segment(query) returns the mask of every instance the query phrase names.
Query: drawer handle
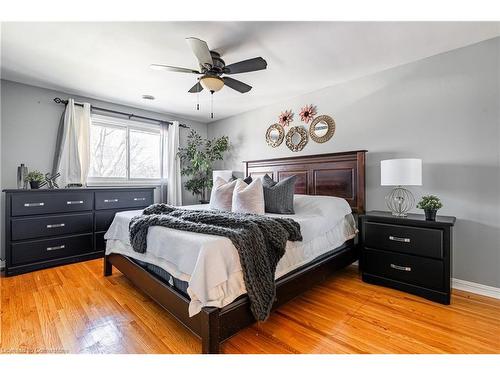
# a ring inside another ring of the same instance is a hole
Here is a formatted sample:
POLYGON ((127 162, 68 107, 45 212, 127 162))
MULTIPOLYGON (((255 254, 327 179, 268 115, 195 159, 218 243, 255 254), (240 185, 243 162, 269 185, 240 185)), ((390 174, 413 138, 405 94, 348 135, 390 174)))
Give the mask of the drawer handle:
POLYGON ((410 238, 406 238, 398 237, 390 235, 389 238, 389 240, 395 241, 399 242, 410 243, 410 238))
POLYGON ((82 200, 78 201, 67 201, 67 205, 79 204, 83 204, 85 202, 82 200))
POLYGON ((46 249, 47 251, 51 251, 63 249, 65 248, 65 245, 59 245, 61 246, 47 247, 46 249))
POLYGON ((390 266, 391 268, 402 271, 410 272, 412 271, 411 267, 402 266, 396 265, 391 263, 390 266))
POLYGON ((132 200, 137 201, 144 201, 147 199, 143 197, 139 198, 135 198, 132 200))
POLYGON ((26 207, 29 207, 44 206, 44 202, 38 202, 36 203, 24 203, 25 208, 26 207))
POLYGON ((110 203, 117 202, 120 200, 116 199, 104 199, 105 204, 106 203, 110 203))
POLYGON ((49 224, 45 226, 50 229, 50 228, 54 228, 65 227, 65 223, 62 223, 58 224, 49 224))

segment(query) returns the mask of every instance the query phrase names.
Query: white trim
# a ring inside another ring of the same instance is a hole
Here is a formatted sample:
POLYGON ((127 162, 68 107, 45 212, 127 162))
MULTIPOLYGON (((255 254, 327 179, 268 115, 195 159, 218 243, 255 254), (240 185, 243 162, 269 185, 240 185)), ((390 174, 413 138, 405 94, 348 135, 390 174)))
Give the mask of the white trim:
MULTIPOLYGON (((452 288, 455 289, 464 291, 476 294, 493 298, 500 299, 500 288, 472 282, 458 279, 452 277, 452 288)), ((352 262, 351 266, 358 267, 358 263, 357 261, 353 263, 352 262)))
POLYGON ((452 281, 452 288, 481 295, 498 299, 500 299, 500 288, 472 282, 453 278, 452 281))

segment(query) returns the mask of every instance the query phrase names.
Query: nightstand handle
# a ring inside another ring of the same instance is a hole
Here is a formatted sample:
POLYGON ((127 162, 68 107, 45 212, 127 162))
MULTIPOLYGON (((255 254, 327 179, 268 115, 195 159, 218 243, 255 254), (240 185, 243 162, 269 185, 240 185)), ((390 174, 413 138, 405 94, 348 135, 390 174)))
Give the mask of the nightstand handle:
POLYGON ((107 203, 112 203, 117 202, 120 200, 116 199, 104 199, 104 202, 107 203))
POLYGON ((412 271, 411 267, 402 266, 396 265, 391 263, 390 266, 391 268, 402 271, 410 272, 412 271))
POLYGON ((396 237, 391 235, 390 237, 389 235, 389 240, 395 241, 399 242, 410 243, 410 238, 408 238, 396 237))
POLYGON ((82 200, 78 200, 80 201, 67 201, 67 205, 82 204, 85 202, 82 200))

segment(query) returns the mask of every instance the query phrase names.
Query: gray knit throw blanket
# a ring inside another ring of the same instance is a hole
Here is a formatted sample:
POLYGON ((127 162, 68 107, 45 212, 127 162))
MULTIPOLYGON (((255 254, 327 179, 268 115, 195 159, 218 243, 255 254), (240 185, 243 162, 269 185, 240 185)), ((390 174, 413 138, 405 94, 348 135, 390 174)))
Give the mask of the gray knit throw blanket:
POLYGON ((147 247, 146 239, 149 227, 158 226, 181 230, 226 237, 231 240, 238 252, 243 272, 244 280, 250 302, 251 311, 257 320, 266 320, 270 313, 275 297, 276 290, 275 281, 275 273, 278 262, 284 254, 287 241, 301 241, 302 237, 299 224, 292 219, 284 218, 273 218, 260 215, 232 213, 231 212, 181 209, 164 204, 154 204, 143 210, 143 215, 132 218, 129 227, 131 245, 135 252, 144 253, 147 247))

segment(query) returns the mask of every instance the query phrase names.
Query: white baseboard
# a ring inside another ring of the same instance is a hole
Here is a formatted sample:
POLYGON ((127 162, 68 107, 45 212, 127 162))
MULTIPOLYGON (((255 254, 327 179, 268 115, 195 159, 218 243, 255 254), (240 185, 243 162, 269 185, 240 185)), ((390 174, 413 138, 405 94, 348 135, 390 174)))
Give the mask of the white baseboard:
POLYGON ((452 278, 452 288, 473 293, 493 298, 500 299, 500 288, 476 283, 468 281, 452 278))
MULTIPOLYGON (((484 296, 500 299, 500 288, 481 284, 454 278, 452 280, 452 288, 455 289, 464 291, 484 296)), ((358 262, 354 262, 351 266, 358 267, 358 262)))

